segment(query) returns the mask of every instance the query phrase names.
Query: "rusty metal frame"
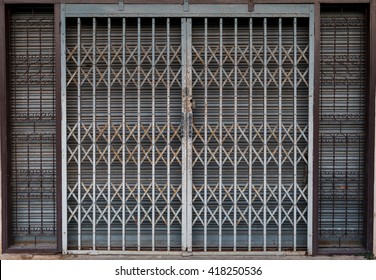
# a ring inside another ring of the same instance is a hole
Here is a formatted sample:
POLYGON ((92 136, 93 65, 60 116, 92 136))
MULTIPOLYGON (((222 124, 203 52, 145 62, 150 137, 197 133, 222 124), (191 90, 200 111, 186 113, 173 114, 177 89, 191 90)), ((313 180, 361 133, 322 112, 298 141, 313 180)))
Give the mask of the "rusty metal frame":
POLYGON ((374 199, 375 191, 374 182, 375 184, 375 143, 375 114, 376 76, 376 1, 374 0, 369 4, 368 14, 369 16, 368 23, 368 54, 369 58, 368 73, 368 84, 369 88, 368 93, 368 124, 367 122, 368 130, 368 141, 366 166, 368 167, 367 180, 368 178, 367 209, 367 225, 366 250, 372 252, 375 247, 375 223, 374 219, 375 203, 374 199))
MULTIPOLYGON (((315 3, 315 56, 319 55, 320 9, 320 3, 366 3, 370 5, 369 12, 369 55, 368 82, 369 110, 368 127, 371 128, 368 135, 368 139, 367 154, 370 156, 367 158, 368 174, 368 186, 367 235, 367 250, 372 251, 376 239, 373 235, 375 226, 374 217, 374 197, 375 193, 374 186, 374 147, 375 133, 374 128, 375 122, 374 117, 376 80, 371 78, 376 76, 376 33, 376 0, 326 0, 322 1, 316 0, 253 0, 254 4, 267 3, 271 4, 278 3, 315 3)), ((56 7, 61 3, 118 3, 118 0, 0 0, 0 121, 0 167, 1 169, 0 176, 2 199, 2 246, 3 252, 7 251, 8 243, 8 202, 6 198, 8 182, 8 163, 7 134, 8 128, 6 120, 7 118, 7 110, 6 101, 7 97, 6 68, 6 19, 5 14, 6 8, 6 4, 25 4, 36 3, 55 4, 55 29, 59 27, 60 17, 56 12, 56 7)), ((317 191, 318 173, 318 143, 314 140, 313 175, 313 250, 313 255, 318 255, 317 230, 317 226, 318 195, 317 191)), ((318 91, 320 67, 318 63, 315 63, 314 112, 314 139, 317 139, 318 127, 318 91)), ((61 160, 57 162, 58 197, 61 196, 61 160)), ((58 202, 58 227, 62 228, 61 198, 58 202)), ((166 3, 171 3, 182 2, 182 0, 143 0, 148 3, 156 1, 166 3)), ((57 154, 57 160, 61 155, 61 143, 57 142, 58 147, 57 154)), ((57 127, 57 136, 59 140, 61 131, 61 122, 57 127)), ((56 35, 56 48, 60 48, 60 38, 56 35)), ((56 67, 59 67, 60 61, 59 56, 57 51, 56 67)), ((58 237, 58 251, 61 251, 61 238, 58 237)), ((61 85, 57 85, 61 79, 57 76, 56 90, 61 85)), ((60 99, 57 95, 56 105, 59 106, 60 99)), ((60 75, 60 69, 56 69, 56 76, 60 75)), ((124 2, 130 3, 136 0, 125 0, 124 2)), ((57 108, 56 113, 61 112, 61 108, 57 108)), ((60 116, 57 115, 57 121, 60 121, 60 116)), ((212 0, 213 4, 218 1, 212 0)))
MULTIPOLYGON (((51 5, 54 11, 55 52, 55 101, 56 123, 56 192, 57 229, 56 238, 56 248, 41 249, 21 248, 11 248, 11 236, 10 232, 11 226, 11 221, 10 187, 9 183, 10 179, 10 163, 9 132, 9 105, 10 100, 9 87, 9 75, 6 73, 10 62, 6 52, 9 47, 8 33, 9 27, 9 20, 10 10, 14 6, 0 3, 0 86, 0 120, 0 130, 1 174, 1 191, 2 213, 2 253, 57 253, 61 252, 61 166, 61 127, 60 78, 60 56, 56 54, 60 52, 60 38, 55 34, 59 34, 60 26, 60 4, 51 5)), ((41 1, 35 6, 40 6, 41 1)), ((31 5, 25 5, 26 8, 31 5)))
POLYGON ((7 22, 6 15, 6 11, 4 3, 0 3, 0 121, 0 144, 1 160, 0 165, 1 169, 0 173, 1 177, 2 211, 2 251, 4 252, 8 245, 9 238, 8 217, 9 208, 8 201, 6 198, 6 194, 8 193, 8 167, 7 136, 8 132, 7 115, 7 83, 6 66, 7 62, 6 55, 7 44, 5 39, 7 35, 6 28, 7 22))
MULTIPOLYGON (((313 130, 314 137, 313 156, 313 244, 312 255, 354 254, 373 251, 375 237, 374 236, 374 198, 375 188, 374 184, 375 160, 375 109, 376 81, 374 78, 376 75, 376 36, 371 34, 376 34, 376 0, 360 0, 354 5, 365 5, 367 21, 366 34, 366 56, 368 63, 366 66, 366 138, 365 162, 366 170, 365 178, 367 182, 365 197, 365 223, 364 221, 365 233, 364 248, 344 249, 339 248, 331 249, 320 249, 318 243, 318 224, 319 196, 318 192, 319 182, 319 122, 320 74, 320 62, 314 65, 315 80, 314 85, 314 115, 313 119, 314 123, 313 130)), ((348 0, 315 0, 315 57, 320 58, 320 14, 321 4, 332 4, 337 5, 354 4, 354 1, 348 0)))

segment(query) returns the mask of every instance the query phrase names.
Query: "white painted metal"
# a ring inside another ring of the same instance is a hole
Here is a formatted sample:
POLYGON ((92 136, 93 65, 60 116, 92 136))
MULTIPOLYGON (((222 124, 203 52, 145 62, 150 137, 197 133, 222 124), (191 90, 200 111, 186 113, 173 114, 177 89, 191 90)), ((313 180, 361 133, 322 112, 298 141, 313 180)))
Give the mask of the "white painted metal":
POLYGON ((282 247, 281 245, 282 243, 282 144, 281 146, 282 140, 282 107, 283 103, 282 92, 282 18, 279 18, 278 27, 278 38, 279 36, 278 45, 278 101, 279 105, 278 110, 278 144, 279 142, 278 149, 278 250, 280 251, 282 247))
POLYGON ((141 107, 140 109, 141 103, 141 45, 141 20, 139 17, 137 20, 137 250, 140 251, 141 247, 141 107))
POLYGON ((156 150, 155 145, 156 147, 155 138, 155 125, 156 127, 155 118, 155 108, 156 104, 155 89, 155 18, 153 18, 152 21, 152 47, 151 45, 152 51, 152 106, 152 184, 152 239, 152 249, 154 252, 155 248, 155 186, 155 175, 156 177, 155 170, 155 156, 156 150))
MULTIPOLYGON (((182 170, 182 251, 186 251, 188 247, 188 231, 187 227, 188 223, 188 212, 187 182, 187 144, 187 125, 186 114, 182 113, 182 170)), ((187 63, 187 55, 186 57, 187 49, 186 35, 187 33, 187 19, 182 17, 181 22, 181 34, 182 64, 182 112, 186 112, 187 102, 187 83, 186 79, 187 63)))
MULTIPOLYGON (((294 133, 293 137, 294 149, 293 153, 294 159, 292 160, 296 163, 297 161, 297 20, 298 19, 294 18, 293 27, 293 37, 294 35, 293 42, 293 74, 294 96, 294 102, 293 106, 294 110, 293 112, 294 126, 293 125, 294 133)), ((294 194, 293 192, 294 199, 293 210, 294 214, 293 221, 294 233, 293 231, 294 241, 293 250, 296 251, 297 226, 297 169, 297 164, 294 165, 294 169, 293 173, 294 179, 294 194)))
POLYGON ((62 145, 61 149, 62 155, 61 154, 62 166, 62 230, 62 253, 65 254, 67 253, 68 245, 68 220, 67 216, 68 212, 67 205, 67 135, 63 132, 67 131, 67 111, 66 88, 66 25, 65 4, 61 4, 60 17, 60 25, 61 51, 60 55, 61 63, 61 129, 62 145))
POLYGON ((120 11, 117 4, 108 4, 104 5, 96 4, 66 4, 67 16, 70 17, 145 17, 180 17, 184 18, 191 17, 225 17, 229 18, 242 17, 301 17, 309 17, 309 5, 303 4, 255 4, 253 13, 248 11, 248 4, 218 4, 214 5, 208 4, 200 4, 190 5, 189 11, 184 11, 183 5, 149 4, 145 5, 139 4, 124 4, 124 11, 120 11))
POLYGON ((268 59, 267 55, 268 51, 267 46, 268 42, 267 37, 267 18, 264 18, 263 23, 263 31, 264 29, 263 36, 264 42, 263 46, 264 50, 263 55, 263 72, 264 76, 263 83, 263 126, 262 125, 263 131, 263 196, 262 200, 263 206, 263 218, 262 222, 263 228, 263 250, 266 251, 267 247, 267 205, 266 201, 267 197, 267 148, 268 148, 267 143, 267 116, 268 112, 267 107, 267 97, 268 91, 267 86, 268 88, 267 73, 268 69, 267 64, 268 59))
POLYGON ((315 61, 314 52, 314 34, 315 22, 314 5, 310 5, 309 30, 309 114, 308 118, 309 122, 308 131, 308 160, 308 169, 308 179, 307 177, 308 191, 307 195, 308 197, 308 202, 307 209, 308 207, 307 240, 307 250, 309 254, 313 255, 313 141, 314 143, 313 134, 314 102, 314 65, 315 61))
POLYGON ((81 189, 82 185, 81 178, 81 149, 82 151, 81 144, 81 32, 81 20, 79 17, 77 20, 77 43, 78 47, 77 52, 77 85, 77 116, 78 120, 76 130, 77 128, 77 146, 78 150, 77 155, 77 171, 78 169, 77 176, 78 176, 76 185, 77 186, 73 187, 78 189, 78 222, 77 220, 78 228, 77 234, 78 246, 78 250, 82 249, 81 248, 81 240, 82 236, 81 231, 81 216, 82 218, 81 209, 82 211, 81 204, 82 201, 81 196, 81 189))
POLYGON ((233 181, 234 179, 233 188, 234 192, 233 203, 233 233, 233 251, 236 251, 237 247, 237 204, 238 200, 237 198, 238 180, 237 182, 238 176, 237 166, 238 164, 238 132, 237 134, 238 126, 238 119, 237 121, 238 115, 238 77, 237 79, 238 71, 238 58, 237 54, 238 50, 238 33, 237 35, 238 29, 238 20, 236 17, 234 20, 234 49, 235 47, 234 54, 234 160, 233 158, 234 166, 234 170, 233 181))
POLYGON ((192 95, 192 19, 188 17, 187 22, 187 29, 186 38, 187 42, 186 63, 186 81, 187 85, 186 92, 186 101, 187 103, 185 114, 187 118, 187 126, 186 130, 187 144, 187 158, 182 160, 187 160, 187 191, 186 189, 187 195, 187 249, 188 253, 192 251, 192 194, 193 196, 192 189, 192 148, 193 144, 192 137, 193 116, 192 109, 193 104, 192 95))
MULTIPOLYGON (((92 181, 93 179, 92 187, 93 191, 92 204, 93 225, 92 232, 93 238, 92 236, 93 242, 92 240, 93 251, 96 247, 96 241, 95 243, 96 237, 96 210, 95 212, 96 206, 96 151, 97 150, 96 143, 96 137, 93 137, 92 141, 93 141, 92 153, 93 152, 92 158, 93 172, 93 176, 92 181)), ((93 132, 92 130, 93 135, 96 135, 96 93, 96 66, 97 68, 96 61, 97 60, 96 53, 96 47, 93 50, 93 55, 92 59, 93 63, 93 105, 93 132)), ((93 31, 92 35, 93 39, 93 46, 96 46, 96 22, 96 18, 93 18, 93 31)))
POLYGON ((248 190, 249 188, 248 202, 248 251, 252 251, 252 222, 253 218, 252 213, 252 201, 253 179, 252 181, 253 173, 253 147, 252 143, 253 135, 253 128, 252 130, 253 122, 253 118, 252 120, 253 112, 253 70, 253 21, 251 17, 249 20, 249 62, 249 79, 250 83, 249 90, 249 120, 248 124, 249 134, 248 138, 249 142, 248 149, 249 156, 248 157, 248 163, 249 167, 248 176, 248 190))
POLYGON ((126 206, 125 202, 126 198, 126 163, 125 165, 126 158, 125 154, 126 136, 126 113, 125 108, 126 100, 125 96, 126 96, 125 76, 126 70, 126 47, 125 49, 126 42, 125 37, 126 39, 126 20, 127 19, 123 18, 122 25, 122 162, 122 219, 122 250, 124 251, 126 247, 125 237, 126 235, 126 228, 125 224, 126 216, 126 206))
POLYGON ((219 151, 220 149, 219 158, 219 224, 218 251, 222 251, 222 228, 223 198, 223 181, 222 183, 223 175, 222 177, 223 171, 223 154, 222 156, 223 150, 223 125, 222 127, 223 119, 223 18, 220 18, 220 42, 219 46, 220 50, 220 61, 219 65, 220 69, 219 96, 220 107, 219 112, 219 140, 220 138, 219 145, 219 151))
POLYGON ((208 110, 208 38, 207 40, 208 34, 208 20, 209 19, 205 18, 205 39, 204 37, 205 43, 205 52, 204 56, 205 64, 205 86, 204 109, 205 118, 204 131, 205 147, 204 156, 204 209, 205 207, 204 214, 204 251, 207 251, 207 238, 208 238, 207 234, 208 220, 207 216, 208 208, 207 196, 208 194, 207 190, 208 186, 208 134, 207 136, 208 124, 207 118, 208 110))
POLYGON ((171 172, 170 168, 171 162, 171 156, 170 151, 171 147, 170 130, 171 125, 170 114, 170 93, 171 95, 170 86, 171 88, 170 81, 170 71, 171 67, 170 54, 170 20, 171 19, 167 18, 166 23, 166 29, 167 35, 166 41, 167 51, 167 98, 166 102, 167 112, 167 175, 167 208, 168 206, 167 215, 167 250, 169 251, 171 247, 171 235, 170 237, 171 231, 171 213, 170 209, 171 205, 171 184, 170 180, 171 172))

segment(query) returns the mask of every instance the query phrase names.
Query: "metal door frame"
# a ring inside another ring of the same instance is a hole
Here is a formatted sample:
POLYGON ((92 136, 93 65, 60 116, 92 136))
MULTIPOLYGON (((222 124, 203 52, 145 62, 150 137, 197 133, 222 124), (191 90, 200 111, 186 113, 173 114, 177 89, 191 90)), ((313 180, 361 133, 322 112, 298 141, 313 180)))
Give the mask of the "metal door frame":
MULTIPOLYGON (((364 250, 376 253, 376 219, 374 213, 376 213, 375 172, 375 106, 376 84, 373 80, 376 74, 376 52, 374 51, 376 44, 376 36, 374 36, 376 28, 376 0, 357 1, 356 6, 365 6, 366 20, 366 40, 365 44, 366 48, 366 83, 365 87, 366 95, 366 133, 365 160, 366 170, 365 181, 366 179, 365 206, 364 224, 365 230, 364 250)), ((320 250, 318 242, 319 236, 318 230, 319 216, 318 210, 319 206, 319 192, 318 190, 320 177, 319 170, 319 141, 313 142, 313 171, 313 198, 313 229, 312 234, 313 242, 312 255, 339 254, 347 254, 352 255, 360 252, 358 248, 352 249, 338 249, 320 250)), ((334 1, 330 0, 315 1, 314 22, 314 49, 314 55, 319 59, 320 55, 321 13, 321 7, 327 5, 333 5, 337 6, 346 5, 353 3, 345 0, 334 1)), ((319 104, 320 96, 320 63, 314 63, 314 91, 313 138, 319 140, 319 112, 320 108, 319 104)))
MULTIPOLYGON (((192 17, 264 17, 296 17, 302 17, 309 18, 309 84, 308 141, 308 195, 307 252, 312 255, 313 191, 312 185, 313 151, 313 132, 314 60, 314 24, 315 16, 313 4, 263 4, 255 5, 253 13, 248 11, 248 4, 226 5, 212 5, 198 4, 186 6, 173 4, 169 5, 153 4, 146 5, 140 4, 125 4, 121 2, 117 4, 60 4, 60 33, 61 43, 60 47, 61 75, 61 131, 62 155, 61 153, 62 200, 62 254, 72 253, 123 254, 127 251, 68 251, 67 204, 67 138, 66 134, 67 124, 67 114, 66 107, 67 103, 66 88, 66 61, 65 57, 66 35, 66 17, 176 17, 182 18, 182 92, 183 127, 182 152, 182 210, 182 251, 192 252, 192 130, 192 110, 191 106, 192 92, 192 72, 191 68, 192 62, 191 48, 192 34, 192 17)), ((264 251, 258 253, 276 255, 281 254, 286 255, 285 251, 271 252, 264 251)), ((128 253, 151 254, 147 251, 128 251, 128 253)), ((173 254, 176 252, 164 251, 154 251, 159 254, 173 254)), ((302 252, 288 252, 292 254, 302 254, 302 252)), ((244 252, 232 252, 236 254, 244 254, 244 252)), ((258 254, 252 251, 247 254, 258 254)))
MULTIPOLYGON (((2 2, 0 5, 0 62, 0 85, 0 108, 1 113, 0 132, 0 179, 2 198, 1 244, 3 253, 57 253, 61 252, 62 246, 62 220, 61 205, 62 201, 61 194, 61 172, 60 174, 62 160, 61 155, 61 111, 60 97, 61 90, 60 85, 61 79, 60 72, 61 68, 59 56, 55 56, 54 60, 55 93, 54 91, 55 101, 55 110, 56 140, 55 144, 56 194, 56 246, 52 248, 11 248, 11 223, 10 186, 10 153, 9 128, 10 112, 9 108, 10 98, 10 77, 8 72, 10 65, 9 56, 6 55, 9 48, 9 27, 10 14, 12 9, 17 9, 18 5, 9 1, 6 3, 2 2)), ((43 3, 35 6, 52 8, 51 9, 54 18, 53 22, 54 38, 54 51, 56 54, 60 53, 60 49, 61 43, 58 35, 60 32, 60 4, 47 3, 43 3)), ((33 4, 25 4, 20 6, 20 8, 34 8, 33 4)))

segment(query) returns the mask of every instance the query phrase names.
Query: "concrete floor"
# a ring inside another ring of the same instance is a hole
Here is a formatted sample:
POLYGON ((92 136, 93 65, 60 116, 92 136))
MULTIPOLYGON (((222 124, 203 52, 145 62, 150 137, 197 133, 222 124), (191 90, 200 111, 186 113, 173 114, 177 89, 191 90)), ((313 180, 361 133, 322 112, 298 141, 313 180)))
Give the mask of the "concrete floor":
POLYGON ((136 254, 118 255, 65 255, 59 254, 55 255, 29 254, 4 254, 0 256, 0 260, 243 260, 247 259, 260 260, 365 260, 365 256, 346 256, 342 255, 326 256, 303 256, 299 255, 293 256, 281 256, 259 255, 243 255, 239 256, 227 255, 198 255, 149 255, 146 254, 141 256, 136 254))

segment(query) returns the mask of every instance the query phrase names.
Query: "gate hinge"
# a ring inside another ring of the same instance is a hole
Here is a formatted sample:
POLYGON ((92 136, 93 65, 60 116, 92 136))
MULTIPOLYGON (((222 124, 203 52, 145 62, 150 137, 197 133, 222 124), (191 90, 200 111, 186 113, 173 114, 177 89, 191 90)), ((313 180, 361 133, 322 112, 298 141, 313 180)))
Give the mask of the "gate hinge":
POLYGON ((118 6, 119 11, 124 11, 124 0, 119 0, 119 8, 118 6))
POLYGON ((253 12, 254 10, 254 1, 252 0, 248 0, 248 10, 249 12, 253 12))
POLYGON ((188 12, 189 10, 189 0, 184 0, 183 6, 183 10, 184 12, 188 12))

